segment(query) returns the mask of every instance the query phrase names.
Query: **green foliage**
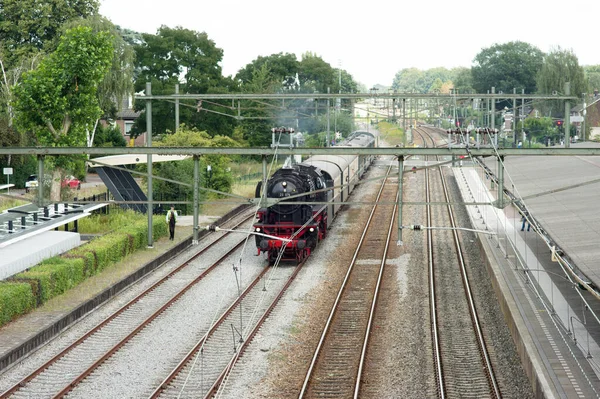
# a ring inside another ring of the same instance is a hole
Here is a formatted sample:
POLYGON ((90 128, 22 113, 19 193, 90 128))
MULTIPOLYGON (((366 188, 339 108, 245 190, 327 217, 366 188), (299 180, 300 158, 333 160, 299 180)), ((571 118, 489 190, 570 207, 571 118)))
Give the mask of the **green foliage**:
POLYGON ((496 44, 488 48, 484 48, 475 56, 471 70, 473 81, 473 88, 479 93, 485 93, 494 86, 496 93, 501 91, 507 93, 512 92, 515 87, 519 93, 524 88, 526 93, 534 93, 536 89, 535 76, 541 68, 544 60, 544 53, 536 47, 524 42, 515 41, 502 44, 496 44))
MULTIPOLYGON (((335 130, 341 132, 342 136, 346 137, 354 130, 353 119, 349 113, 345 112, 341 112, 336 115, 332 112, 329 119, 330 139, 331 141, 335 136, 335 130)), ((326 115, 323 115, 313 119, 313 123, 305 125, 303 132, 310 137, 307 142, 305 136, 305 146, 307 147, 314 146, 310 144, 317 144, 314 137, 313 137, 315 133, 324 132, 326 135, 328 123, 328 119, 326 115)), ((325 138, 318 140, 321 144, 316 146, 323 146, 325 138)))
POLYGON ((103 126, 99 125, 95 134, 93 146, 96 147, 125 147, 127 143, 124 138, 119 127, 117 126, 103 126))
POLYGON ((310 134, 305 135, 305 146, 308 147, 325 147, 326 143, 326 132, 320 132, 316 133, 310 134))
POLYGON ((91 28, 79 27, 68 30, 62 37, 56 51, 42 61, 37 69, 26 74, 20 86, 15 89, 17 121, 22 129, 34 131, 42 145, 55 146, 84 146, 86 130, 92 129, 95 120, 99 118, 102 112, 98 105, 97 92, 98 85, 110 65, 112 57, 112 42, 109 34, 105 32, 93 33, 91 28))
MULTIPOLYGON (((565 94, 565 83, 570 81, 570 94, 579 97, 588 90, 583 68, 579 64, 576 55, 570 50, 563 50, 559 46, 547 54, 542 67, 537 76, 537 83, 538 93, 543 94, 550 94, 554 92, 565 94)), ((564 101, 557 101, 552 101, 546 102, 539 107, 544 114, 549 111, 553 115, 564 115, 564 101)))
POLYGON ((41 304, 54 297, 61 294, 80 283, 85 278, 84 267, 84 260, 77 258, 68 258, 54 257, 44 261, 35 267, 25 272, 17 274, 14 279, 18 281, 30 281, 37 300, 37 304, 41 304))
POLYGON ((451 81, 462 71, 461 69, 449 70, 445 68, 435 68, 423 71, 416 68, 405 68, 396 73, 392 85, 392 89, 401 92, 428 93, 433 93, 438 92, 443 93, 447 93, 449 88, 452 87, 451 81))
POLYGON ((271 86, 281 87, 282 82, 294 77, 299 71, 299 63, 295 54, 285 53, 280 53, 267 56, 259 56, 254 60, 243 68, 239 70, 235 77, 236 81, 240 81, 245 92, 260 93, 269 91, 262 91, 271 86))
POLYGON ((476 92, 473 86, 473 79, 471 69, 467 68, 456 68, 454 77, 453 82, 453 86, 455 90, 459 93, 474 93, 476 92))
POLYGON ((380 132, 380 136, 381 140, 386 142, 390 146, 400 145, 404 145, 404 133, 402 129, 397 125, 393 123, 383 121, 378 123, 378 131, 380 132))
POLYGON ((528 137, 540 141, 545 136, 551 136, 557 133, 555 127, 554 127, 552 118, 547 117, 539 118, 530 117, 525 119, 525 123, 524 127, 528 137))
POLYGON ((110 67, 98 85, 98 99, 99 105, 103 112, 103 117, 115 119, 116 113, 122 109, 122 100, 133 93, 133 83, 134 53, 133 46, 127 43, 121 35, 122 31, 117 28, 107 19, 99 15, 95 15, 86 19, 72 21, 63 25, 62 30, 65 31, 71 28, 82 26, 91 28, 94 34, 101 32, 108 32, 112 42, 113 54, 110 67))
MULTIPOLYGON (((152 94, 173 94, 177 83, 182 79, 185 83, 180 83, 180 93, 227 93, 233 86, 233 81, 223 78, 220 65, 223 55, 223 50, 217 47, 205 32, 201 33, 180 27, 172 28, 161 26, 156 35, 143 34, 143 42, 135 47, 136 59, 136 69, 139 73, 134 84, 136 92, 146 89, 146 82, 152 82, 152 94)), ((218 114, 227 112, 231 103, 220 101, 203 102, 201 112, 197 112, 196 103, 181 101, 180 120, 182 124, 209 132, 210 136, 231 134, 236 119, 218 114)), ((169 131, 175 131, 175 110, 174 103, 163 101, 153 103, 153 134, 163 134, 169 131)), ((132 129, 132 134, 137 135, 146 132, 145 103, 137 101, 135 105, 136 109, 143 111, 141 116, 137 119, 132 129)))
POLYGON ((320 57, 313 53, 308 52, 302 55, 302 59, 299 64, 300 74, 299 78, 301 87, 303 92, 310 92, 327 93, 327 88, 333 89, 333 93, 337 91, 335 89, 338 85, 334 68, 320 57))
MULTIPOLYGON (((233 179, 227 169, 232 161, 231 157, 223 155, 208 155, 200 158, 201 186, 224 192, 230 192, 233 179), (211 175, 207 171, 207 165, 211 166, 211 175)), ((155 146, 174 147, 236 147, 240 146, 231 138, 222 136, 211 137, 205 132, 200 132, 183 128, 176 133, 164 136, 161 140, 156 142, 155 146)), ((158 176, 182 182, 193 183, 193 159, 189 159, 181 161, 160 163, 154 166, 154 171, 158 176)), ((160 193, 165 200, 174 199, 183 196, 190 199, 193 195, 192 187, 184 186, 173 183, 158 180, 154 180, 154 193, 160 193)))
POLYGON ((78 222, 78 226, 80 234, 104 234, 135 223, 147 221, 146 215, 135 212, 131 210, 125 210, 118 208, 113 208, 108 215, 98 214, 93 215, 80 219, 78 222))
MULTIPOLYGON (((147 238, 147 216, 140 214, 133 216, 128 212, 117 214, 115 221, 108 223, 111 226, 117 223, 128 223, 126 224, 121 224, 120 228, 93 240, 88 243, 70 251, 65 256, 81 259, 85 260, 85 265, 86 275, 94 274, 119 261, 126 256, 145 246, 147 238)), ((153 217, 153 238, 158 239, 167 235, 167 228, 165 224, 163 215, 157 215, 153 217)))
POLYGON ((554 91, 564 94, 564 83, 571 82, 571 93, 582 93, 586 88, 583 69, 579 64, 576 55, 570 50, 564 50, 558 47, 546 55, 543 66, 540 71, 537 77, 538 93, 548 94, 554 91))
POLYGON ((590 94, 594 92, 594 90, 600 89, 600 65, 593 65, 591 66, 583 66, 585 77, 587 83, 587 87, 585 93, 590 94))
POLYGON ((36 301, 30 284, 19 282, 10 282, 2 281, 0 284, 0 327, 22 314, 26 313, 35 307, 36 301))
MULTIPOLYGON (((6 167, 10 167, 13 168, 13 175, 10 176, 10 183, 15 185, 16 188, 24 188, 25 182, 29 175, 37 173, 37 162, 34 156, 26 155, 14 155, 10 156, 0 156, 0 170, 6 167)), ((2 183, 6 183, 6 176, 2 175, 3 180, 2 183)))
POLYGON ((0 197, 0 213, 4 211, 5 210, 30 203, 30 201, 10 198, 0 197))
MULTIPOLYGON (((315 92, 326 93, 328 88, 333 92, 351 93, 357 91, 358 85, 353 79, 351 75, 345 71, 333 68, 321 58, 311 53, 304 54, 301 61, 297 61, 295 54, 285 54, 279 53, 265 57, 261 56, 241 69, 236 76, 241 91, 245 93, 292 92, 311 93, 315 92)), ((296 130, 311 134, 319 131, 318 123, 312 118, 326 115, 327 111, 326 104, 311 100, 293 100, 285 102, 285 108, 277 102, 245 102, 242 108, 242 116, 253 117, 240 121, 240 127, 244 138, 250 146, 262 147, 271 145, 271 128, 275 126, 290 126, 290 120, 297 120, 296 130)), ((342 100, 341 108, 349 108, 351 103, 347 100, 342 100)))
POLYGON ((238 71, 234 79, 240 83, 240 87, 243 92, 256 93, 279 92, 286 91, 315 92, 326 93, 328 86, 333 93, 341 92, 346 93, 357 92, 358 85, 347 71, 336 69, 315 54, 308 52, 302 55, 302 61, 298 61, 295 54, 285 53, 279 53, 268 56, 260 56, 238 71), (298 76, 298 82, 295 81, 298 76))
MULTIPOLYGON (((277 62, 282 54, 270 56, 276 59, 271 63, 267 57, 260 57, 252 63, 248 65, 237 74, 236 79, 241 82, 240 86, 243 93, 262 93, 277 92, 280 87, 281 83, 288 72, 283 67, 283 65, 278 67, 277 62)), ((266 103, 262 102, 252 103, 252 107, 245 107, 240 114, 245 117, 253 117, 242 120, 236 129, 242 135, 242 139, 247 141, 250 146, 257 147, 268 146, 270 142, 270 130, 273 123, 268 119, 273 117, 273 108, 266 103)), ((290 59, 284 63, 290 71, 297 67, 297 63, 295 55, 289 55, 290 59), (293 66, 286 65, 293 62, 293 66)))
POLYGON ((52 41, 59 35, 60 28, 65 22, 76 19, 85 18, 98 12, 99 4, 98 0, 3 0, 0 4, 0 52, 7 56, 5 68, 11 68, 17 65, 22 58, 27 58, 41 50, 47 50, 52 41))

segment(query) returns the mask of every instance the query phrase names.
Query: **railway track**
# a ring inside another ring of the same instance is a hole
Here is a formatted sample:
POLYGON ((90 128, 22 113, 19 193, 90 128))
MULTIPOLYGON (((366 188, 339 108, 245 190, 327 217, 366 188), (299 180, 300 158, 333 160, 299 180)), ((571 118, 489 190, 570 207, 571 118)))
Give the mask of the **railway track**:
POLYGON ((253 338, 304 265, 303 261, 299 266, 278 266, 271 268, 265 268, 261 274, 241 293, 236 301, 213 324, 209 330, 177 365, 173 370, 154 392, 148 397, 153 398, 212 397, 224 388, 231 371, 253 338))
MULTIPOLYGON (((365 358, 382 276, 384 271, 396 210, 395 205, 392 212, 384 207, 375 204, 371 212, 328 319, 307 371, 299 397, 319 397, 338 398, 358 397, 365 358)), ((391 163, 377 195, 376 203, 380 201, 387 202, 397 201, 398 190, 396 184, 386 184, 390 178, 391 163)))
MULTIPOLYGON (((434 371, 438 397, 443 398, 464 396, 500 398, 501 394, 477 311, 467 271, 453 211, 449 204, 445 210, 427 205, 426 209, 427 227, 444 225, 448 219, 450 230, 427 230, 430 309, 434 371), (465 295, 457 295, 460 291, 465 295)), ((451 202, 446 181, 442 168, 437 167, 437 173, 426 168, 426 202, 451 202)), ((427 132, 419 132, 425 143, 427 132)), ((432 137, 428 136, 429 140, 433 141, 432 137)))
MULTIPOLYGON (((194 254, 169 273, 127 303, 103 321, 88 331, 0 395, 0 398, 18 397, 62 397, 77 386, 137 335, 177 302, 184 295, 210 274, 239 247, 243 244, 244 240, 237 240, 230 250, 223 254, 209 267, 199 266, 196 260, 231 234, 226 232, 194 254)), ((253 215, 245 215, 241 221, 232 226, 234 230, 250 219, 253 215)))

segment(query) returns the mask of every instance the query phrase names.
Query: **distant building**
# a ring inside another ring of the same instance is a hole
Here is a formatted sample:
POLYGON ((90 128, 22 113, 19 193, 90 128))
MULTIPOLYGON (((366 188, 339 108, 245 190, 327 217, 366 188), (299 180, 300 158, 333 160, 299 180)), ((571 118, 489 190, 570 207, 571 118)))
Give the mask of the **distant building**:
POLYGON ((146 134, 144 133, 135 138, 133 145, 131 142, 131 137, 130 133, 136 119, 140 116, 141 112, 133 110, 133 96, 129 95, 121 100, 121 109, 117 112, 115 120, 102 121, 104 126, 109 125, 118 126, 128 146, 144 146, 146 138, 146 134))
MULTIPOLYGON (((130 143, 131 139, 130 132, 136 119, 140 116, 141 112, 133 110, 133 96, 129 95, 128 97, 123 99, 122 104, 121 110, 117 113, 115 123, 119 127, 129 147, 131 145, 130 143)), ((135 138, 134 146, 143 146, 145 143, 145 138, 146 134, 144 133, 135 138)))

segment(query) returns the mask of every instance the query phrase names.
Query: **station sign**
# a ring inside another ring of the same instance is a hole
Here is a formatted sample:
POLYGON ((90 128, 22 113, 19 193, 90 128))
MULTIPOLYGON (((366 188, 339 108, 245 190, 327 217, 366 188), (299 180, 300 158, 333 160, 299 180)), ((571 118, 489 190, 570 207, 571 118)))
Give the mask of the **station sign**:
POLYGON ((3 174, 6 175, 12 175, 13 173, 13 168, 3 168, 3 174))

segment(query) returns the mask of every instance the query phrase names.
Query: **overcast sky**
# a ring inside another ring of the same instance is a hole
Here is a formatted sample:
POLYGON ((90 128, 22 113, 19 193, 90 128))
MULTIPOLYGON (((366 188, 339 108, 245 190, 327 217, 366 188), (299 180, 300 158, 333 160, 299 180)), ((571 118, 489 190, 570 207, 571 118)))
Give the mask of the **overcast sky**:
POLYGON ((160 25, 172 27, 179 26, 207 34, 224 53, 221 65, 224 75, 232 75, 259 56, 267 56, 279 52, 296 54, 298 59, 307 51, 315 53, 335 68, 339 66, 350 73, 355 80, 369 87, 375 84, 391 85, 395 74, 401 69, 413 67, 424 69, 439 67, 470 67, 474 57, 482 48, 517 40, 531 44, 546 52, 558 46, 564 49, 572 49, 582 65, 600 65, 600 50, 597 33, 600 22, 600 0, 573 0, 566 2, 539 0, 524 0, 517 2, 498 2, 467 0, 362 1, 316 0, 292 1, 278 0, 175 0, 163 1, 133 0, 101 0, 100 13, 116 24, 135 31, 155 34, 160 25))

